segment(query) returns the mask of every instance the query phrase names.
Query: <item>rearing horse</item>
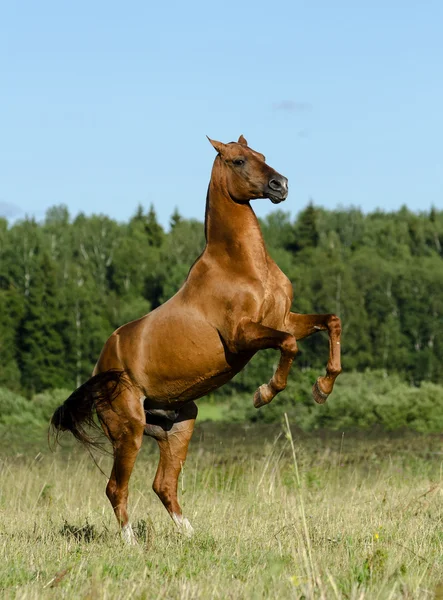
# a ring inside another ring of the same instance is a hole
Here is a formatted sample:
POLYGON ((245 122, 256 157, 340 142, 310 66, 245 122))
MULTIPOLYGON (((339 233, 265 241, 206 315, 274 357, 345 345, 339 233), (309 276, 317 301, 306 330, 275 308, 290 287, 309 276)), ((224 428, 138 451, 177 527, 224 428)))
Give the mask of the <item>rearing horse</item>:
POLYGON ((205 223, 206 247, 191 269, 183 286, 171 299, 147 315, 116 330, 105 344, 91 378, 76 390, 53 414, 52 424, 56 430, 70 430, 81 442, 92 443, 83 425, 92 423, 94 410, 114 450, 114 463, 106 491, 122 530, 123 538, 129 543, 136 543, 127 512, 128 484, 144 434, 156 438, 161 452, 153 488, 181 532, 191 535, 192 527, 182 513, 177 497, 178 476, 185 461, 197 414, 195 400, 223 385, 242 369, 259 350, 272 348, 280 351, 280 361, 270 381, 257 389, 253 401, 256 409, 268 403, 286 386, 290 366, 298 350, 296 342, 322 329, 329 333, 329 357, 325 376, 319 377, 313 388, 314 399, 319 403, 325 402, 340 371, 340 319, 334 315, 303 315, 290 312, 293 294, 292 285, 267 252, 257 219, 250 205, 250 199, 269 198, 275 205, 286 199, 288 192, 287 179, 266 164, 264 156, 248 147, 245 137, 240 136, 238 142, 226 144, 209 140, 217 152, 207 195, 205 223))

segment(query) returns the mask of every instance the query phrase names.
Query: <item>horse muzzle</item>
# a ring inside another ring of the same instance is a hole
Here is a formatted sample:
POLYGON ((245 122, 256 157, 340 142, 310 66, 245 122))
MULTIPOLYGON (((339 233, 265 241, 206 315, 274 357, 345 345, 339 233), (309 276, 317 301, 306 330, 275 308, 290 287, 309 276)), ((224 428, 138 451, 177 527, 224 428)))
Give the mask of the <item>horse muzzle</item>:
POLYGON ((266 195, 274 204, 278 204, 286 199, 288 195, 288 182, 287 178, 282 176, 278 175, 269 180, 266 191, 266 195))

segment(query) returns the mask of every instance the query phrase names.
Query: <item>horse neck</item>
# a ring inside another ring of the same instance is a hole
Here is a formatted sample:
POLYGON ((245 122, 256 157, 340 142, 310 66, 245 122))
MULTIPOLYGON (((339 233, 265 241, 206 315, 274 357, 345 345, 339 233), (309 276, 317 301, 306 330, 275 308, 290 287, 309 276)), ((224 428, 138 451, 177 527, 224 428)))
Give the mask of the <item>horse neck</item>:
POLYGON ((257 217, 249 203, 240 204, 231 199, 225 183, 221 177, 214 177, 216 169, 214 168, 207 195, 205 220, 206 250, 216 257, 233 259, 236 263, 252 263, 258 266, 263 266, 267 259, 267 253, 257 217))

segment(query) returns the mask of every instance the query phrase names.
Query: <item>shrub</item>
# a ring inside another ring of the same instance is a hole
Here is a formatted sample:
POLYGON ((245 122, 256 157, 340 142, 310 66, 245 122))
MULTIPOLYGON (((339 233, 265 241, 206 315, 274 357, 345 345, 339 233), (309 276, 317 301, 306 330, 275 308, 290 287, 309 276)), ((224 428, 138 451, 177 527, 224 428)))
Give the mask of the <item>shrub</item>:
POLYGON ((66 390, 53 390, 42 393, 35 396, 30 400, 16 393, 4 388, 0 388, 0 425, 17 425, 24 426, 28 425, 39 426, 48 424, 50 418, 56 407, 62 403, 68 396, 70 392, 66 390))
POLYGON ((252 421, 273 422, 281 420, 285 411, 289 414, 293 422, 303 429, 308 431, 322 428, 335 430, 368 429, 378 426, 389 432, 406 428, 425 433, 441 432, 443 428, 443 386, 424 381, 419 387, 409 385, 398 375, 387 375, 382 371, 369 371, 362 373, 344 373, 337 380, 333 393, 324 405, 316 405, 312 399, 311 388, 318 374, 310 371, 296 373, 285 391, 275 398, 272 403, 258 410, 253 407, 251 394, 234 395, 230 400, 230 409, 226 414, 228 418, 237 421, 252 421))

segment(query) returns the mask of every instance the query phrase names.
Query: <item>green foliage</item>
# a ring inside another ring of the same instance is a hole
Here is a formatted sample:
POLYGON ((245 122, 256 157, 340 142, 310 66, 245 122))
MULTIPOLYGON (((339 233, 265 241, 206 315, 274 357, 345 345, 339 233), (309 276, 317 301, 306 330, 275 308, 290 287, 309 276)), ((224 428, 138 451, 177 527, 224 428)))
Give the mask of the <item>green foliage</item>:
MULTIPOLYGON (((89 377, 105 340, 117 327, 154 309, 173 295, 182 284, 205 244, 203 223, 184 219, 176 209, 172 215, 169 233, 163 231, 152 206, 146 211, 141 205, 128 223, 119 223, 103 215, 71 217, 66 207, 62 205, 49 209, 42 224, 28 218, 9 226, 3 218, 0 222, 0 349, 2 360, 0 385, 29 395, 46 389, 61 387, 71 389, 89 377)), ((366 215, 356 208, 327 211, 310 203, 293 221, 287 213, 277 210, 260 223, 270 253, 293 283, 294 293, 293 311, 307 313, 337 313, 343 321, 343 364, 345 373, 370 369, 401 375, 399 381, 417 386, 424 382, 443 383, 443 262, 443 212, 436 209, 415 215, 404 208, 395 213, 376 212, 366 215)), ((325 335, 321 333, 299 343, 301 351, 296 360, 290 386, 296 393, 305 394, 295 381, 306 378, 310 381, 322 373, 326 364, 328 348, 325 335)), ((273 351, 259 353, 243 373, 217 393, 226 396, 251 395, 259 384, 268 381, 279 356, 273 351)), ((274 418, 274 407, 268 407, 267 416, 254 418, 274 418)), ((320 411, 325 421, 339 416, 320 411)), ((421 385, 416 392, 422 395, 427 386, 421 385)))
POLYGON ((63 403, 70 393, 68 390, 53 390, 35 395, 32 399, 28 399, 16 393, 4 388, 0 388, 0 427, 5 428, 16 425, 29 428, 36 427, 40 429, 49 424, 49 421, 56 407, 63 403))
POLYGON ((18 330, 18 340, 19 360, 22 376, 22 383, 25 389, 32 391, 41 391, 51 387, 60 387, 64 381, 65 360, 62 334, 64 314, 59 308, 60 297, 57 293, 56 271, 53 263, 47 254, 43 254, 38 260, 34 272, 33 283, 30 287, 25 312, 18 330))
MULTIPOLYGON (((209 401, 203 399, 199 401, 200 409, 199 420, 234 422, 281 423, 285 412, 289 415, 293 424, 305 431, 330 429, 339 431, 380 429, 386 431, 399 431, 407 428, 422 433, 440 433, 443 429, 443 386, 425 381, 418 387, 409 385, 397 375, 387 376, 385 372, 376 371, 372 372, 343 374, 338 379, 333 393, 324 406, 315 404, 312 398, 311 390, 317 374, 313 371, 300 372, 295 370, 287 388, 270 404, 258 410, 253 407, 251 393, 244 390, 229 395, 219 392, 212 395, 209 401)), ((67 389, 54 389, 35 395, 30 399, 4 388, 0 388, 0 433, 13 426, 36 428, 39 433, 47 426, 55 408, 65 401, 70 393, 67 389)))
POLYGON ((304 249, 317 247, 320 239, 319 224, 319 209, 315 208, 312 202, 310 202, 306 209, 300 212, 297 222, 293 228, 292 240, 287 246, 296 253, 304 249))
POLYGON ((411 385, 396 374, 389 375, 384 371, 344 373, 338 378, 333 393, 324 405, 315 405, 310 391, 318 373, 312 371, 299 372, 293 369, 292 376, 287 388, 270 405, 258 410, 252 406, 252 394, 233 395, 229 400, 230 407, 226 414, 226 418, 233 421, 270 422, 280 422, 285 412, 289 414, 293 423, 303 430, 331 429, 340 431, 358 429, 367 430, 378 428, 388 431, 396 431, 408 428, 419 432, 437 433, 443 431, 443 386, 428 382, 424 382, 418 387, 411 385))

